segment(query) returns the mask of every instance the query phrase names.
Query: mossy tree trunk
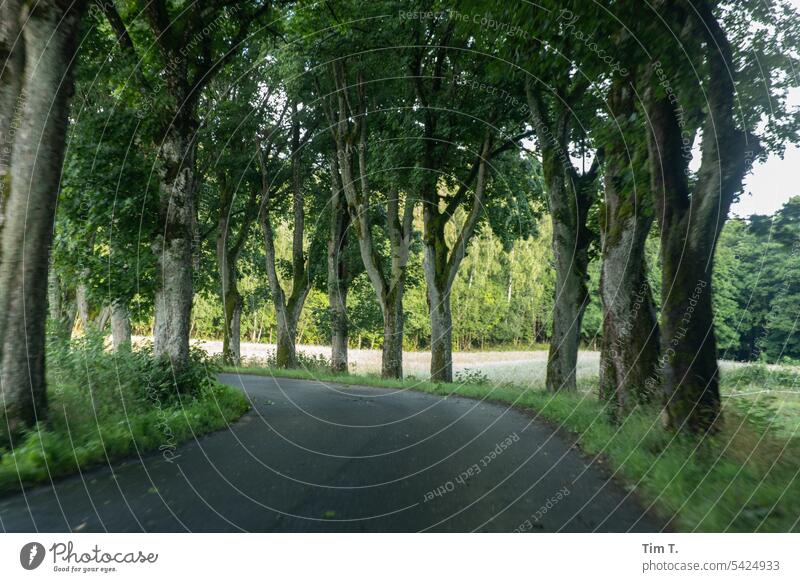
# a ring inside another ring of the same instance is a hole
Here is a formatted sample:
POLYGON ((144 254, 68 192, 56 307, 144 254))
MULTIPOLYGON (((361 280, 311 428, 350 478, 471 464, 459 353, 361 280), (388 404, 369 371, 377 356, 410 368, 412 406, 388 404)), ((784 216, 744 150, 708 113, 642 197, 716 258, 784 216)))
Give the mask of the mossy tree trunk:
POLYGON ((438 200, 437 181, 433 179, 423 192, 424 257, 423 264, 431 329, 431 355, 430 370, 431 380, 435 382, 452 382, 452 320, 450 304, 450 288, 448 262, 449 249, 445 239, 445 224, 449 217, 443 216, 439 208, 438 200))
POLYGON ((226 247, 224 240, 225 236, 223 234, 218 240, 217 250, 219 271, 220 271, 221 297, 223 308, 223 345, 222 354, 224 363, 228 365, 237 365, 240 361, 241 316, 243 305, 243 300, 237 285, 238 274, 236 268, 237 257, 231 255, 226 247))
POLYGON ((12 437, 26 427, 31 427, 47 416, 47 397, 45 375, 45 331, 47 308, 49 255, 64 151, 69 103, 73 89, 71 68, 75 55, 78 30, 85 2, 41 1, 17 13, 5 14, 24 22, 21 43, 24 48, 24 78, 20 83, 25 93, 19 112, 19 122, 13 137, 10 189, 5 209, 0 262, 0 385, 3 414, 0 431, 12 437))
POLYGON ((408 260, 413 231, 414 198, 406 194, 401 212, 400 203, 401 194, 396 186, 391 186, 386 193, 386 228, 390 245, 390 258, 388 272, 384 267, 373 240, 370 208, 373 203, 367 162, 368 132, 366 121, 367 108, 363 77, 359 75, 356 84, 356 109, 351 109, 345 65, 340 61, 330 67, 330 75, 337 90, 335 99, 325 100, 324 105, 337 155, 338 180, 344 193, 352 223, 352 230, 356 234, 364 267, 380 305, 383 318, 382 376, 386 378, 403 378, 402 353, 404 322, 403 301, 408 260))
MULTIPOLYGON (((684 111, 680 110, 681 96, 662 92, 658 74, 651 72, 645 100, 649 122, 648 145, 652 190, 661 227, 662 285, 661 340, 662 383, 667 425, 675 430, 698 434, 716 430, 721 419, 721 404, 712 300, 713 255, 720 232, 725 222, 734 196, 741 186, 751 160, 760 152, 760 146, 756 138, 738 128, 734 115, 735 90, 730 72, 735 70, 729 42, 707 3, 700 3, 696 12, 685 16, 691 21, 676 24, 703 39, 709 77, 703 93, 701 163, 695 180, 688 180, 688 162, 684 152, 684 111)), ((663 11, 666 19, 685 13, 676 3, 668 2, 663 11)), ((667 78, 680 78, 678 72, 664 67, 667 78)))
POLYGON ((63 340, 69 340, 75 323, 76 313, 75 291, 66 287, 62 282, 57 270, 51 264, 48 275, 48 304, 49 316, 53 326, 53 330, 56 336, 63 340))
POLYGON ((587 225, 588 213, 596 197, 596 183, 600 156, 596 155, 590 170, 580 175, 571 162, 569 152, 573 111, 572 106, 583 94, 585 88, 580 81, 568 91, 564 88, 554 88, 557 95, 549 104, 529 79, 526 83, 526 93, 533 124, 541 154, 546 192, 553 229, 552 245, 555 261, 556 280, 552 330, 545 385, 549 391, 576 391, 576 368, 583 315, 589 299, 587 291, 589 251, 594 235, 587 225))
POLYGON ((218 272, 220 279, 220 296, 223 308, 223 360, 226 365, 237 365, 241 360, 241 320, 243 305, 243 299, 238 288, 238 260, 258 211, 258 189, 253 189, 245 203, 239 225, 238 233, 234 232, 231 223, 231 216, 233 212, 234 192, 224 168, 218 168, 217 181, 220 186, 220 207, 217 222, 216 252, 218 272))
POLYGON ((2 234, 5 212, 11 188, 11 162, 14 139, 23 103, 22 84, 24 73, 24 42, 17 42, 20 32, 21 4, 20 0, 6 0, 0 4, 0 67, 0 257, 2 252, 2 234))
MULTIPOLYGON (((491 131, 486 131, 469 178, 453 197, 444 209, 440 209, 440 199, 435 178, 428 180, 423 190, 423 219, 424 269, 426 280, 427 296, 431 325, 431 380, 438 382, 453 382, 451 290, 469 243, 476 230, 478 221, 484 210, 484 202, 488 176, 487 163, 493 155, 492 148, 493 141, 491 131), (448 247, 445 235, 446 224, 451 220, 457 207, 466 204, 467 195, 474 174, 475 186, 466 218, 457 235, 452 247, 448 247)), ((432 176, 439 175, 431 171, 432 176)))
POLYGON ((124 346, 130 346, 131 342, 131 323, 129 305, 129 300, 120 298, 113 301, 111 307, 112 347, 117 350, 124 346))
MULTIPOLYGON (((189 341, 193 292, 193 248, 196 228, 195 187, 195 126, 194 113, 190 105, 187 110, 182 110, 173 124, 168 128, 160 150, 162 160, 158 228, 152 244, 156 260, 156 275, 154 333, 154 356, 168 358, 177 371, 188 366, 189 352, 189 341)), ((181 85, 180 81, 175 81, 174 85, 181 85)))
POLYGON ((382 312, 384 324, 384 329, 382 351, 382 378, 402 378, 403 346, 404 329, 403 294, 403 282, 388 290, 382 302, 382 312))
MULTIPOLYGON (((552 247, 555 260, 555 294, 552 331, 548 356, 546 383, 547 389, 554 392, 559 390, 574 391, 576 387, 576 371, 583 316, 589 300, 587 288, 588 274, 588 249, 589 237, 581 233, 585 228, 585 218, 590 202, 581 195, 579 188, 567 187, 561 175, 561 167, 549 170, 545 169, 545 174, 556 178, 547 180, 547 187, 553 231, 552 247)), ((559 165, 551 161, 545 163, 545 167, 559 165)))
POLYGON ((328 241, 328 291, 331 326, 331 367, 333 372, 344 373, 348 372, 348 352, 349 330, 347 311, 347 291, 350 275, 345 255, 345 250, 347 243, 347 232, 350 221, 345 196, 340 184, 340 173, 337 159, 335 155, 331 161, 330 171, 331 175, 330 231, 328 241))
POLYGON ((600 286, 603 315, 603 336, 600 371, 600 397, 615 403, 616 410, 623 413, 635 405, 650 402, 658 377, 659 333, 656 312, 647 275, 645 247, 654 216, 646 175, 646 145, 642 128, 634 127, 632 121, 636 112, 633 86, 629 80, 619 77, 614 80, 608 103, 614 118, 613 128, 604 141, 604 203, 601 213, 602 256, 600 286))
POLYGON ((259 158, 262 176, 261 201, 259 216, 263 232, 268 280, 277 318, 277 333, 276 366, 283 368, 295 368, 298 364, 296 350, 297 325, 306 299, 311 287, 310 262, 304 250, 305 218, 301 161, 301 149, 305 142, 311 135, 310 130, 301 141, 297 104, 292 105, 291 151, 293 228, 292 251, 292 286, 288 297, 282 286, 278 275, 274 236, 270 213, 272 206, 270 183, 267 166, 263 153, 259 150, 259 158))

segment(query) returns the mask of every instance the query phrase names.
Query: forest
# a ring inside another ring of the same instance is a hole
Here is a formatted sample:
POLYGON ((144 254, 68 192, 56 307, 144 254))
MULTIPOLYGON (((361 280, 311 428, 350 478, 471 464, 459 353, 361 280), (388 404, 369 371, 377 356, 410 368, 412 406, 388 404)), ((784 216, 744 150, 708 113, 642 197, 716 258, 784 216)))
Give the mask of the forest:
MULTIPOLYGON (((454 351, 547 350, 544 394, 576 395, 579 351, 600 351, 591 397, 615 426, 640 413, 669 433, 692 439, 714 438, 737 420, 724 404, 719 360, 788 366, 800 364, 800 195, 789 199, 774 215, 730 216, 752 168, 800 141, 800 116, 787 97, 799 85, 800 14, 784 0, 655 0, 657 18, 643 17, 639 2, 489 2, 478 0, 245 0, 38 0, 5 0, 0 6, 0 380, 4 420, 0 425, 0 470, 25 451, 54 447, 63 431, 85 423, 85 440, 96 444, 97 407, 120 419, 118 386, 136 395, 131 413, 151 418, 117 434, 120 455, 159 443, 167 428, 176 441, 195 433, 177 411, 189 405, 210 416, 213 398, 227 404, 199 433, 220 427, 248 409, 238 392, 217 383, 216 372, 246 366, 241 343, 262 343, 273 374, 309 367, 302 344, 326 345, 325 373, 347 375, 351 349, 380 349, 382 380, 402 382, 409 352, 429 353, 431 385, 454 386, 454 351), (212 359, 192 342, 199 339, 221 340, 222 354, 212 359)), ((76 461, 65 452, 45 453, 71 467, 76 461)))
MULTIPOLYGON (((773 216, 753 215, 746 219, 734 218, 727 222, 719 239, 713 285, 716 290, 714 301, 715 325, 721 359, 749 362, 796 364, 800 357, 793 307, 799 303, 797 282, 798 267, 794 243, 800 223, 800 200, 794 198, 773 216)), ((456 351, 503 349, 536 349, 549 342, 554 288, 548 216, 542 216, 533 225, 532 232, 507 246, 488 226, 478 229, 452 287, 453 346, 456 351)), ((259 286, 258 269, 264 258, 256 253, 253 264, 248 266, 240 287, 244 307, 240 330, 242 341, 275 343, 276 321, 268 287, 259 286)), ((380 307, 364 273, 356 276, 348 292, 349 347, 374 349, 381 344, 382 326, 380 307)), ((411 263, 412 273, 404 304, 405 350, 422 352, 429 346, 430 326, 424 314, 427 307, 421 268, 422 259, 418 250, 411 263)), ((330 342, 331 322, 324 284, 312 288, 298 326, 298 344, 326 345, 330 342)), ((192 337, 222 340, 221 321, 225 313, 211 274, 211 287, 198 290, 192 313, 192 337)), ((602 344, 602 305, 597 295, 591 296, 582 321, 581 342, 587 349, 598 349, 602 344)), ((656 303, 660 294, 656 275, 659 258, 657 236, 652 232, 645 249, 648 262, 656 267, 647 274, 656 303)), ((152 335, 152 313, 142 310, 140 319, 134 315, 133 333, 144 336, 152 335)), ((587 288, 598 290, 600 267, 598 255, 589 260, 587 288)))

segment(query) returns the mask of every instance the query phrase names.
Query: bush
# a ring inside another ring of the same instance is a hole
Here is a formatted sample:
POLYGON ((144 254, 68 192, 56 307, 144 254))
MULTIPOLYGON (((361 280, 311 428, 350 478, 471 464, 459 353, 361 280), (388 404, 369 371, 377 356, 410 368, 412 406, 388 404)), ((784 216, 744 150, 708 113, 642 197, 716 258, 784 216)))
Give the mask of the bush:
POLYGON ((200 434, 223 427, 249 410, 249 403, 240 391, 217 383, 213 376, 218 369, 200 349, 191 349, 189 366, 179 373, 175 372, 169 362, 153 358, 150 346, 132 350, 129 346, 112 353, 105 349, 103 336, 92 334, 70 343, 56 338, 49 339, 47 357, 49 418, 16 440, 14 447, 0 448, 0 491, 16 489, 21 486, 47 480, 51 476, 69 474, 89 465, 160 448, 167 457, 179 443, 200 434))
POLYGON ((766 390, 776 389, 800 391, 800 372, 794 367, 779 366, 760 363, 749 364, 737 366, 722 373, 722 383, 736 389, 750 385, 757 386, 761 389, 766 390))
POLYGON ((487 375, 479 369, 472 369, 466 368, 455 373, 454 381, 459 384, 467 384, 480 385, 489 384, 489 379, 487 375))
MULTIPOLYGON (((308 354, 299 350, 296 355, 297 359, 297 368, 314 372, 328 372, 331 368, 331 363, 329 359, 322 354, 308 354)), ((275 349, 267 352, 265 357, 242 358, 239 366, 245 368, 252 367, 278 368, 275 349)), ((221 358, 218 357, 214 362, 220 362, 221 358)))

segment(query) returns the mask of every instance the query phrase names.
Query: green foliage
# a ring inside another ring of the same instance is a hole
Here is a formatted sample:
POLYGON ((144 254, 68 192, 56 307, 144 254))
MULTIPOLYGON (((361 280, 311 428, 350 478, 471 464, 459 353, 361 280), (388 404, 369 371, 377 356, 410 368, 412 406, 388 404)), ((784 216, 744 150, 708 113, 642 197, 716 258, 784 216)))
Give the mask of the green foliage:
POLYGON ((469 384, 484 385, 489 383, 489 378, 485 373, 478 369, 471 369, 467 368, 467 369, 457 371, 454 376, 454 382, 458 384, 469 384))
MULTIPOLYGON (((297 360, 297 370, 318 373, 328 373, 331 369, 331 362, 324 354, 310 354, 298 349, 296 356, 297 360)), ((275 350, 271 350, 266 352, 264 356, 256 357, 243 357, 240 364, 236 369, 243 368, 276 369, 274 370, 282 369, 277 362, 277 355, 275 350)), ((223 364, 223 369, 234 369, 223 364)))
POLYGON ((148 348, 133 351, 124 349, 112 353, 104 349, 102 336, 92 334, 71 344, 52 339, 47 348, 50 415, 16 442, 13 447, 0 448, 0 491, 11 490, 126 456, 159 449, 168 457, 179 443, 204 433, 224 427, 249 409, 247 398, 237 390, 217 383, 213 376, 217 369, 203 353, 193 349, 190 365, 181 375, 175 375, 167 363, 154 361, 148 348))
POLYGON ((789 389, 800 392, 800 371, 795 367, 782 367, 762 364, 740 365, 730 370, 726 370, 723 377, 725 382, 735 386, 742 385, 755 385, 765 390, 780 389, 789 389))
POLYGON ((794 197, 771 217, 753 215, 748 221, 737 219, 729 221, 724 229, 718 245, 714 283, 715 289, 714 305, 720 352, 723 358, 754 361, 789 362, 800 358, 800 336, 797 332, 797 307, 800 303, 800 197, 794 197))

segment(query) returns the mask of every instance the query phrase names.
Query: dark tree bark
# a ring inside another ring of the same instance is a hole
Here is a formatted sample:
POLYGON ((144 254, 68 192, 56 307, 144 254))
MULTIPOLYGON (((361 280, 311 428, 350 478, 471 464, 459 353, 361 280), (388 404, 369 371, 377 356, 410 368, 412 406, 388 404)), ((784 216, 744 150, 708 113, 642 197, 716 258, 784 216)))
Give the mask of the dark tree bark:
POLYGON ((635 112, 634 88, 629 81, 618 77, 614 82, 607 102, 614 119, 613 129, 604 141, 603 167, 605 198, 601 219, 602 255, 600 290, 603 313, 603 340, 601 352, 600 381, 600 397, 614 402, 618 412, 625 412, 635 405, 649 402, 658 376, 659 336, 656 312, 647 276, 645 246, 654 215, 645 172, 646 153, 643 140, 636 139, 641 128, 633 127, 630 120, 635 112))
POLYGON ((24 80, 25 97, 13 143, 11 185, 6 209, 0 265, 0 384, 4 406, 4 417, 0 430, 9 432, 11 436, 45 418, 48 409, 45 376, 45 329, 47 306, 49 255, 52 238, 53 222, 63 159, 69 101, 73 90, 71 69, 75 55, 79 25, 85 2, 55 1, 39 1, 22 17, 25 25, 22 31, 25 51, 24 80))
MULTIPOLYGON (((720 232, 726 219, 735 193, 739 190, 751 159, 760 152, 757 138, 737 128, 734 114, 733 63, 730 44, 707 2, 699 2, 696 13, 687 15, 689 29, 706 43, 703 49, 709 77, 704 89, 707 110, 702 124, 701 163, 696 180, 688 181, 688 160, 684 155, 683 116, 677 94, 655 90, 661 81, 653 70, 645 97, 649 126, 648 143, 652 189, 661 228, 662 278, 661 347, 662 351, 662 385, 668 425, 673 429, 697 434, 715 430, 721 419, 721 404, 712 300, 713 255, 720 232)), ((674 2, 664 2, 664 12, 668 19, 682 13, 674 2)), ((678 29, 685 29, 687 22, 678 23, 678 29)), ((666 71, 667 77, 678 71, 666 71)))
POLYGON ((585 87, 577 82, 568 94, 563 89, 550 107, 528 81, 526 91, 533 124, 541 153, 545 185, 553 229, 552 243, 555 260, 556 282, 552 332, 548 358, 546 385, 549 391, 576 391, 576 370, 582 320, 589 299, 587 291, 589 248, 594 236, 587 226, 588 212, 596 197, 595 193, 599 156, 595 157, 592 168, 585 174, 579 174, 569 159, 569 148, 573 111, 571 105, 582 96, 585 87))
POLYGON ((227 248, 225 243, 227 224, 227 220, 220 218, 220 229, 217 242, 217 256, 221 287, 221 297, 224 317, 223 326, 223 346, 222 353, 224 364, 235 365, 239 363, 241 355, 240 346, 241 338, 241 316, 243 305, 243 300, 238 288, 238 274, 236 266, 237 258, 231 255, 227 248))

